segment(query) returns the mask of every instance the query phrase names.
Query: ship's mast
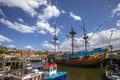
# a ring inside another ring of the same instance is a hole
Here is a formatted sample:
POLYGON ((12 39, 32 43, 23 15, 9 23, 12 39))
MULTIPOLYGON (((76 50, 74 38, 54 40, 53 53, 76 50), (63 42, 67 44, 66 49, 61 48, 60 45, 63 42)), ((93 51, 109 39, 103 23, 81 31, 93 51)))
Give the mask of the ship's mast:
POLYGON ((92 35, 89 37, 86 33, 84 22, 82 19, 83 28, 82 26, 82 28, 84 33, 83 40, 84 38, 85 48, 85 52, 89 51, 88 50, 87 48, 88 44, 87 46, 89 40, 93 37, 95 33, 101 26, 102 25, 99 25, 92 35), (89 38, 89 39, 88 40, 88 38, 89 38))
POLYGON ((87 52, 87 48, 88 40, 88 36, 86 35, 85 28, 84 21, 82 21, 83 25, 83 29, 84 33, 83 39, 85 40, 85 52, 87 52))
POLYGON ((54 38, 53 37, 54 41, 54 53, 56 54, 57 42, 58 39, 56 33, 56 25, 55 27, 54 38))
POLYGON ((76 33, 73 29, 72 27, 70 33, 72 37, 72 55, 74 52, 74 36, 76 33))

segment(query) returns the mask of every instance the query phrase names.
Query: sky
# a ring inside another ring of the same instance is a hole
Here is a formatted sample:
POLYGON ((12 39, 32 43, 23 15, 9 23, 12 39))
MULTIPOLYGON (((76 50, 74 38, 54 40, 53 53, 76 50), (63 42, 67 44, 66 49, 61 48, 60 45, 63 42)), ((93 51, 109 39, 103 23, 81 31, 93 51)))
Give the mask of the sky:
POLYGON ((85 0, 14 0, 0 0, 0 46, 4 46, 12 48, 25 49, 49 51, 53 51, 54 49, 53 41, 53 37, 55 29, 54 27, 57 27, 56 33, 58 38, 57 45, 57 51, 71 51, 71 36, 69 33, 72 27, 75 31, 76 32, 74 40, 75 50, 75 51, 79 51, 84 50, 84 46, 83 33, 84 35, 83 28, 83 23, 84 23, 86 35, 89 36, 88 41, 88 49, 91 49, 105 46, 109 45, 113 45, 113 49, 115 50, 120 49, 120 0, 89 0, 91 1, 85 0))

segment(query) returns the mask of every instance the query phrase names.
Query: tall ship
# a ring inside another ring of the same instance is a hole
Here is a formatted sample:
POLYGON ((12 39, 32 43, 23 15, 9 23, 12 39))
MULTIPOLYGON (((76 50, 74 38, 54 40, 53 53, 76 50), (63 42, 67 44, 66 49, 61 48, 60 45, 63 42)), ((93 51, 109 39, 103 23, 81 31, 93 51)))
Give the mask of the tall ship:
POLYGON ((100 66, 100 63, 109 56, 108 55, 108 54, 112 47, 111 45, 106 46, 104 47, 96 48, 90 51, 87 49, 88 37, 86 33, 85 32, 85 28, 83 25, 84 36, 83 36, 85 48, 85 50, 80 52, 75 53, 74 50, 74 36, 76 33, 72 27, 70 33, 72 37, 71 36, 72 49, 71 53, 68 53, 64 52, 66 53, 61 53, 57 54, 56 48, 56 44, 58 43, 56 43, 58 39, 56 33, 56 27, 55 29, 54 36, 53 40, 54 38, 54 47, 55 45, 54 53, 50 53, 48 56, 53 59, 54 62, 58 64, 70 66, 87 66, 85 67, 90 66, 100 66))

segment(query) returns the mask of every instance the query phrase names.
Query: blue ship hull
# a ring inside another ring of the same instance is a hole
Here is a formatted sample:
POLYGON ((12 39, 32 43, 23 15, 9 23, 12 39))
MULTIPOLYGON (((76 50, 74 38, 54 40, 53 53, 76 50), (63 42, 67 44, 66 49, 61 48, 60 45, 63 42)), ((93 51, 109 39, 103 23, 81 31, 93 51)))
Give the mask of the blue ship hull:
POLYGON ((44 80, 67 80, 67 72, 57 72, 57 74, 54 74, 50 76, 48 76, 48 78, 44 80))
POLYGON ((58 55, 50 56, 53 60, 55 63, 63 65, 72 66, 70 65, 75 66, 89 66, 87 67, 92 66, 99 66, 99 65, 102 61, 103 60, 107 58, 108 56, 109 48, 97 48, 99 49, 95 49, 89 52, 82 52, 71 54, 66 54, 58 55))

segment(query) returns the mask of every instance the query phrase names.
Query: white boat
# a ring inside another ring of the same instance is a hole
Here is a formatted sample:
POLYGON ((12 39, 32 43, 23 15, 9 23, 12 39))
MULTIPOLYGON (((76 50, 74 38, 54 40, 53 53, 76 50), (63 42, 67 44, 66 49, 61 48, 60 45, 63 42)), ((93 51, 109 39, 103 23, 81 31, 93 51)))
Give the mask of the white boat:
POLYGON ((43 79, 46 80, 67 80, 67 72, 57 72, 57 64, 53 63, 46 63, 45 65, 44 63, 43 70, 43 79))
POLYGON ((120 69, 117 65, 113 64, 109 64, 111 65, 108 65, 105 67, 106 77, 111 80, 120 80, 120 69))
POLYGON ((38 70, 39 69, 34 69, 33 70, 32 65, 28 59, 24 59, 26 60, 23 60, 23 67, 21 71, 16 71, 16 75, 12 77, 15 78, 12 80, 16 79, 14 80, 41 80, 42 78, 42 76, 43 72, 38 70))
POLYGON ((42 78, 42 76, 43 72, 41 72, 37 69, 33 69, 32 71, 28 71, 27 73, 25 72, 24 74, 20 73, 19 73, 16 75, 14 77, 15 80, 41 80, 42 78))

